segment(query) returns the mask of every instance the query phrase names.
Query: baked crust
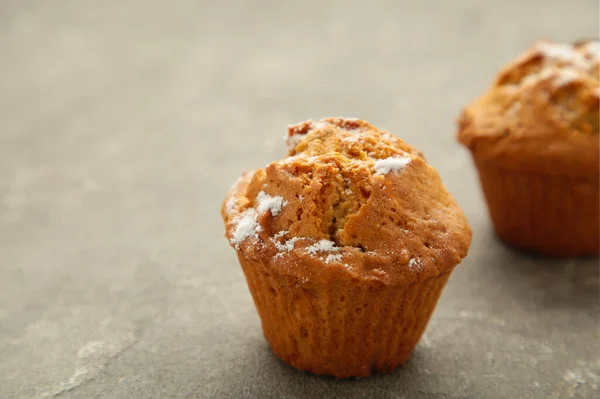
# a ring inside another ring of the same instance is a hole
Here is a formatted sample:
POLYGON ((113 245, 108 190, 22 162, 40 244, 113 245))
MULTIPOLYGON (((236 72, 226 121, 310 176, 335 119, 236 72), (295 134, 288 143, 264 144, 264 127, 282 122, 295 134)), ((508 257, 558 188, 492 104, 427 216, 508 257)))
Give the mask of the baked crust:
POLYGON ((501 70, 493 84, 483 96, 465 108, 459 119, 458 140, 470 149, 478 163, 493 163, 506 170, 521 171, 539 175, 555 175, 598 182, 600 158, 598 116, 600 91, 599 87, 600 71, 599 67, 600 49, 598 41, 585 41, 570 45, 556 44, 543 41, 535 44, 524 54, 501 70))
POLYGON ((222 214, 226 224, 226 236, 241 256, 263 264, 283 275, 295 276, 306 284, 363 279, 391 284, 408 284, 438 275, 451 269, 466 256, 471 240, 471 230, 463 213, 443 186, 438 174, 426 161, 420 152, 387 132, 378 130, 366 122, 352 119, 328 118, 316 123, 309 121, 288 127, 288 157, 243 175, 231 189, 223 203, 222 214))

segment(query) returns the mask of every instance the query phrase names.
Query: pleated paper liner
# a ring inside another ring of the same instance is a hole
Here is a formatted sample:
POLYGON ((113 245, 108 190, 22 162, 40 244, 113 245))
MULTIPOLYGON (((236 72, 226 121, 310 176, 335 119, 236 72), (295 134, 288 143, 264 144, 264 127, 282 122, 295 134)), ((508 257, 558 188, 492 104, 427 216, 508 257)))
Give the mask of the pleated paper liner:
POLYGON ((600 233, 599 211, 600 203, 598 182, 581 180, 560 176, 546 176, 501 169, 492 163, 485 163, 475 160, 481 184, 495 230, 499 237, 507 243, 521 249, 552 256, 581 256, 598 254, 600 245, 600 233))
POLYGON ((239 256, 249 287, 262 322, 264 334, 275 354, 285 362, 296 368, 318 374, 334 376, 340 378, 369 376, 372 372, 390 372, 407 361, 425 329, 442 291, 450 275, 450 270, 434 278, 429 278, 414 284, 386 286, 379 282, 363 281, 346 281, 320 286, 310 285, 310 289, 303 287, 296 277, 278 275, 260 263, 239 256))

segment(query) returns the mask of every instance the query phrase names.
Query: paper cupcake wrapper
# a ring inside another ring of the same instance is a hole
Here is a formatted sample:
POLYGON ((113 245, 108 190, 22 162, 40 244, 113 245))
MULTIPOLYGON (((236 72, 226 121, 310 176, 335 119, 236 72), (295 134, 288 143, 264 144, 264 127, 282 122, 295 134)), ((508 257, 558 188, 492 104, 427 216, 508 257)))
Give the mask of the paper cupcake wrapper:
POLYGON ((390 372, 406 362, 425 329, 451 271, 415 284, 387 286, 377 282, 365 281, 332 282, 326 285, 313 284, 309 281, 303 284, 295 277, 278 275, 261 264, 239 256, 240 261, 261 320, 264 334, 274 353, 285 362, 296 368, 318 374, 331 375, 340 378, 369 376, 373 371, 390 372))
POLYGON ((599 186, 597 182, 582 181, 556 176, 542 176, 499 169, 493 164, 476 162, 480 180, 495 230, 500 238, 509 244, 522 249, 553 256, 577 256, 598 254, 600 245, 599 199, 599 186))

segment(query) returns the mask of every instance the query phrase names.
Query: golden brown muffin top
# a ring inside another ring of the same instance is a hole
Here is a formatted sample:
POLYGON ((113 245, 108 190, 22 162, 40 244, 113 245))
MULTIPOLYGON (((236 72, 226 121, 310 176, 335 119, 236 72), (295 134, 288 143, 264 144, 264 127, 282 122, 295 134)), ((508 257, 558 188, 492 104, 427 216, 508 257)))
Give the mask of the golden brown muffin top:
POLYGON ((226 225, 226 236, 240 254, 307 281, 319 277, 333 281, 337 279, 367 278, 389 283, 417 281, 428 276, 435 276, 459 263, 466 254, 470 244, 471 232, 464 215, 443 186, 437 173, 425 160, 420 152, 389 133, 378 130, 366 122, 354 119, 328 118, 315 123, 308 121, 289 127, 287 136, 288 156, 261 169, 244 174, 231 189, 224 202, 222 212, 226 225))
POLYGON ((544 174, 560 174, 597 179, 599 168, 599 154, 600 44, 596 41, 586 41, 573 44, 559 44, 543 41, 534 44, 527 52, 501 70, 497 78, 487 92, 463 111, 459 121, 460 128, 458 136, 459 140, 472 150, 478 162, 501 161, 504 168, 511 168, 544 174))

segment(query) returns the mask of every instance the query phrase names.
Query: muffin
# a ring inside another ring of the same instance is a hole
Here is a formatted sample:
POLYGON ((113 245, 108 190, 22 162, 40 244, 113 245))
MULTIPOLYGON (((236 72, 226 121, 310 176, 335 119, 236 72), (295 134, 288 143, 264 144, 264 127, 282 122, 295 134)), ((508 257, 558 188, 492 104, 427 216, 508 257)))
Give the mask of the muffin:
POLYGON ((226 237, 236 251, 261 320, 264 334, 275 354, 287 363, 299 369, 340 378, 367 376, 374 371, 389 372, 407 360, 422 334, 453 268, 466 256, 471 241, 471 230, 463 213, 441 183, 439 175, 426 161, 420 152, 389 133, 380 131, 366 122, 354 119, 328 118, 316 123, 309 121, 289 127, 287 138, 288 150, 287 157, 244 175, 234 184, 223 203, 222 212, 226 227, 226 237))
POLYGON ((599 69, 600 47, 598 41, 584 41, 572 45, 538 42, 524 54, 504 68, 484 95, 464 109, 459 119, 458 140, 471 151, 495 230, 500 238, 512 245, 522 249, 550 256, 570 256, 597 255, 599 251, 599 175, 600 171, 599 148, 599 69))

